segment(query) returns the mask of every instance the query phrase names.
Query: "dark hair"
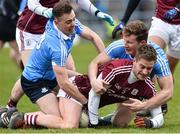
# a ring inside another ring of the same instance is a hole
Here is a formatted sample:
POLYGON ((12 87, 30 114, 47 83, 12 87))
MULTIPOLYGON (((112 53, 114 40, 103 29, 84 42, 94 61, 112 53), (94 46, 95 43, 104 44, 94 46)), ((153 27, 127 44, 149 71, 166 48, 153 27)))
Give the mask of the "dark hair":
POLYGON ((71 13, 72 9, 73 9, 69 1, 67 0, 59 0, 59 2, 54 5, 53 9, 52 13, 53 11, 53 15, 55 18, 60 17, 64 14, 66 14, 67 12, 67 14, 71 13))
POLYGON ((126 36, 134 35, 138 37, 135 39, 139 42, 143 40, 147 41, 148 33, 148 29, 145 24, 141 21, 139 20, 135 20, 137 21, 132 21, 126 25, 123 29, 123 34, 126 36))
POLYGON ((157 58, 157 54, 155 49, 151 46, 147 44, 148 45, 140 45, 137 49, 137 51, 135 57, 137 61, 141 59, 142 58, 148 61, 155 61, 156 63, 157 58))

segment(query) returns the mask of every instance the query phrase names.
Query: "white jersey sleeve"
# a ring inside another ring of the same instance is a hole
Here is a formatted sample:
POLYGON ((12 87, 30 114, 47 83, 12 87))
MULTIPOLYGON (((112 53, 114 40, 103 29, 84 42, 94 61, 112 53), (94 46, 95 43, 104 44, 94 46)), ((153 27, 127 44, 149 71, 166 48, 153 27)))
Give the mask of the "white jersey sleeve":
POLYGON ((28 7, 31 11, 37 13, 35 14, 42 15, 43 17, 43 12, 48 9, 48 8, 41 5, 39 1, 41 0, 28 0, 27 5, 28 7))
MULTIPOLYGON (((88 109, 89 119, 91 124, 96 125, 98 124, 98 112, 100 101, 101 96, 97 95, 93 89, 91 89, 89 93, 88 102, 88 109)), ((102 79, 102 72, 98 77, 97 79, 102 79)))
POLYGON ((95 12, 99 10, 92 4, 90 0, 70 0, 73 2, 77 3, 81 9, 82 9, 93 15, 95 15, 95 12))
POLYGON ((151 111, 151 117, 153 117, 149 120, 151 120, 153 124, 153 128, 157 128, 161 127, 164 123, 164 120, 162 112, 160 105, 159 107, 152 109, 151 109, 150 113, 151 111))

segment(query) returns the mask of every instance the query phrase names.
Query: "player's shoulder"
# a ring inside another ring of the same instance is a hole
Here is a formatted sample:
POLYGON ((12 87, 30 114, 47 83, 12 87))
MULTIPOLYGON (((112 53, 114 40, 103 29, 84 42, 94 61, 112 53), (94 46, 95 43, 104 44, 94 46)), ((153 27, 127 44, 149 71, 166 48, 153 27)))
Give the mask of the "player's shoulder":
POLYGON ((124 44, 124 40, 123 39, 119 39, 121 40, 114 41, 108 45, 107 49, 106 47, 106 52, 109 53, 113 52, 120 53, 121 51, 121 53, 125 52, 124 49, 125 51, 124 44))
POLYGON ((108 46, 113 46, 124 47, 124 40, 122 39, 114 41, 108 46))
POLYGON ((156 51, 157 55, 163 55, 161 54, 165 55, 165 52, 164 51, 160 46, 153 42, 148 42, 149 45, 153 47, 156 51))
POLYGON ((110 61, 112 62, 107 63, 106 67, 109 68, 113 69, 114 68, 119 68, 119 67, 123 68, 124 66, 124 68, 128 66, 131 67, 133 63, 133 61, 132 60, 124 59, 116 59, 114 60, 110 61))
POLYGON ((132 65, 133 63, 133 61, 132 60, 124 59, 115 59, 116 60, 112 60, 110 63, 114 65, 114 66, 127 65, 132 65))

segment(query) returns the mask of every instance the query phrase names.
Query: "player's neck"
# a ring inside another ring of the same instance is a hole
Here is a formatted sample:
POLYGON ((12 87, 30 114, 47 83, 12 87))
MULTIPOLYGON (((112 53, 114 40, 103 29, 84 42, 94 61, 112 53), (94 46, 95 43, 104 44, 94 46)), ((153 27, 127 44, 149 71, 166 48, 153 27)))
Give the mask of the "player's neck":
POLYGON ((133 71, 132 70, 128 78, 128 83, 131 84, 137 81, 138 81, 138 79, 135 75, 133 71))

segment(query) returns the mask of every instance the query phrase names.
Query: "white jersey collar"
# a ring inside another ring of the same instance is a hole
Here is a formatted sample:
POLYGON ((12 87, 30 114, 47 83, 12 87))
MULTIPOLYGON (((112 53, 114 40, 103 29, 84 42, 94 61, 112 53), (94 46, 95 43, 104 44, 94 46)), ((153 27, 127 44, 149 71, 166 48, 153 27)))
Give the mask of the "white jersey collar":
POLYGON ((54 28, 57 30, 59 39, 61 37, 65 40, 69 40, 67 39, 71 40, 71 38, 66 35, 58 29, 55 23, 53 21, 54 28))
POLYGON ((128 83, 131 84, 137 81, 138 81, 138 79, 135 75, 133 71, 131 69, 131 72, 128 78, 128 83))

